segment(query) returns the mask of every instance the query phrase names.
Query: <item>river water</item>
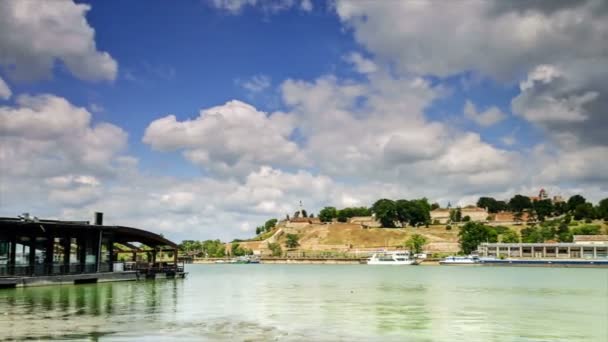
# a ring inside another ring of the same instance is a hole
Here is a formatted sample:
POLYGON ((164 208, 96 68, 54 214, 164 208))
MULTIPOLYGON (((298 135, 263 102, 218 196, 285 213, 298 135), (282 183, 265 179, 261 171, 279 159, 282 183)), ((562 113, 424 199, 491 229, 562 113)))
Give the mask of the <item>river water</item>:
POLYGON ((568 341, 608 341, 608 269, 429 266, 304 265, 187 265, 188 279, 58 286, 0 290, 0 339, 12 339, 120 341, 130 340, 153 341, 198 340, 225 341, 568 341))

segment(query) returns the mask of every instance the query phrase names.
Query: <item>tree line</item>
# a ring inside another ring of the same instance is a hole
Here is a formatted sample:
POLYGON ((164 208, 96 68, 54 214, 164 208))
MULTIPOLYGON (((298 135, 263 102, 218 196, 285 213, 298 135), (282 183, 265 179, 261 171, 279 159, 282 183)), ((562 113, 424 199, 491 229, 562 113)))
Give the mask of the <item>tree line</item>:
POLYGON ((573 242, 573 235, 597 235, 602 234, 602 229, 600 225, 591 224, 572 221, 569 214, 560 219, 548 220, 539 224, 533 224, 521 230, 520 233, 507 227, 501 226, 490 226, 477 222, 469 222, 461 227, 458 235, 460 247, 463 253, 468 254, 476 250, 479 245, 484 242, 491 243, 501 242, 504 243, 541 243, 549 241, 566 242, 573 242))
POLYGON ((523 212, 528 213, 531 220, 545 221, 546 218, 560 216, 569 213, 577 220, 586 219, 601 219, 608 220, 608 198, 603 199, 595 206, 579 194, 571 196, 567 201, 559 202, 554 202, 549 199, 533 200, 526 196, 518 194, 511 198, 508 202, 503 201, 499 201, 491 197, 480 197, 476 206, 487 209, 489 213, 496 213, 509 210, 515 213, 516 218, 521 219, 523 212))

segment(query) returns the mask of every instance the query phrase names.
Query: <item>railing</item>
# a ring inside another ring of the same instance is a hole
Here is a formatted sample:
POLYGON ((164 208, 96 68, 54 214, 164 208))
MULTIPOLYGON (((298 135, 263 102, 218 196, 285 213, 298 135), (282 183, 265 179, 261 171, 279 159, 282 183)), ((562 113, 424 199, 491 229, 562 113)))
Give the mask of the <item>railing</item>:
POLYGON ((37 276, 60 275, 91 273, 96 273, 97 269, 97 264, 76 264, 44 263, 42 264, 35 264, 34 266, 28 265, 9 265, 11 264, 0 265, 0 276, 37 276))

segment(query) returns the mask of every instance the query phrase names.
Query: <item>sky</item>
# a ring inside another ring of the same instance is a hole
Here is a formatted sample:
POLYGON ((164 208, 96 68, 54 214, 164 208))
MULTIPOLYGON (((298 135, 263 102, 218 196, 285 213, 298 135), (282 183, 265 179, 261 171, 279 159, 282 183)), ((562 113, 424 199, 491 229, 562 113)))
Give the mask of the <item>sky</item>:
POLYGON ((256 227, 270 218, 282 218, 298 209, 300 200, 310 214, 326 206, 369 206, 378 198, 427 198, 444 206, 474 204, 480 195, 508 199, 515 194, 536 195, 540 189, 565 197, 580 193, 594 203, 608 195, 608 2, 600 0, 574 1, 405 1, 315 0, 70 1, 6 0, 0 2, 0 216, 14 216, 27 212, 41 218, 92 220, 94 211, 105 212, 105 223, 145 228, 175 240, 253 237, 256 227))

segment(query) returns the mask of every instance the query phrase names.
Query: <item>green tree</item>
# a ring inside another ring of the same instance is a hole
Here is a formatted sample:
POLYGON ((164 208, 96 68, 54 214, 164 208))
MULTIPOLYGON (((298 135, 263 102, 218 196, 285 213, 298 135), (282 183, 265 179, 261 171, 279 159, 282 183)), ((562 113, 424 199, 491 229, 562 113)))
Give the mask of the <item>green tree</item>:
POLYGON ((469 254, 477 249, 478 245, 483 242, 497 242, 497 235, 496 231, 485 225, 481 223, 475 222, 469 222, 460 228, 459 234, 459 241, 462 252, 466 254, 469 254))
POLYGON ((574 219, 579 220, 586 218, 593 219, 595 216, 595 212, 593 207, 591 203, 581 203, 583 204, 579 204, 575 207, 573 215, 574 219))
POLYGON ((268 245, 267 245, 271 252, 273 257, 278 257, 282 256, 282 249, 280 245, 281 244, 274 242, 276 243, 268 243, 268 245))
POLYGON ((568 206, 567 202, 556 202, 558 203, 554 203, 554 213, 559 216, 560 215, 562 215, 568 212, 568 206))
POLYGON ((422 253, 423 251, 424 246, 427 244, 428 240, 423 236, 419 234, 414 234, 405 242, 405 246, 409 249, 411 253, 418 254, 422 253))
POLYGON ((532 205, 531 201, 529 197, 518 194, 509 200, 509 208, 515 212, 520 212, 520 213, 527 209, 531 209, 532 205))
POLYGON ((397 216, 397 221, 401 222, 402 226, 404 226, 404 227, 410 222, 411 218, 411 213, 412 209, 411 208, 412 205, 409 200, 401 199, 396 201, 395 202, 395 208, 397 216))
POLYGON ((264 227, 265 231, 269 231, 273 229, 276 225, 278 221, 276 218, 272 218, 274 219, 270 219, 265 222, 264 227))
POLYGON ((533 204, 533 208, 536 213, 537 216, 539 221, 544 221, 546 217, 548 217, 552 215, 553 211, 554 210, 552 201, 549 199, 543 199, 545 200, 534 201, 533 204))
POLYGON ((586 224, 579 227, 574 227, 572 230, 572 234, 575 235, 597 235, 601 234, 601 227, 598 225, 590 225, 586 224))
POLYGON ((376 217, 381 223, 384 227, 391 228, 395 228, 395 222, 398 221, 397 213, 395 203, 394 201, 387 199, 380 199, 373 204, 372 208, 372 212, 375 213, 376 217))
POLYGON ((323 222, 330 222, 335 218, 337 218, 337 211, 335 207, 324 207, 319 213, 318 218, 323 222))
POLYGON ((258 235, 262 233, 265 229, 263 226, 259 226, 257 227, 256 228, 256 235, 258 235))
POLYGON ((527 243, 540 243, 544 242, 544 238, 542 236, 539 229, 535 227, 528 227, 521 230, 521 238, 522 242, 527 243))
POLYGON ((431 204, 431 210, 439 209, 440 207, 439 203, 435 202, 436 203, 431 204))
POLYGON ((509 229, 507 231, 503 232, 500 236, 501 242, 506 243, 518 243, 520 242, 520 238, 519 234, 516 231, 509 229))
POLYGON ((467 222, 471 221, 471 217, 467 215, 465 215, 462 219, 463 222, 467 222))
POLYGON ((483 208, 487 208, 488 212, 491 213, 497 213, 502 210, 500 203, 495 199, 491 197, 480 197, 476 203, 477 207, 483 208))
POLYGON ((450 210, 450 221, 453 222, 461 222, 462 220, 462 215, 461 208, 458 207, 458 208, 450 210))
POLYGON ((557 232, 558 241, 561 242, 572 242, 573 238, 573 236, 569 229, 568 224, 565 222, 561 222, 558 227, 557 232))
POLYGON ((410 201, 410 225, 415 226, 426 224, 430 223, 430 209, 431 207, 426 198, 410 201))
POLYGON ((584 204, 586 203, 586 199, 582 196, 577 194, 578 195, 571 196, 568 200, 568 210, 570 211, 574 211, 578 205, 584 204))
POLYGON ((299 236, 296 234, 287 234, 286 236, 287 240, 286 243, 286 247, 291 249, 296 248, 300 245, 299 242, 299 236))
POLYGON ((597 209, 598 218, 605 220, 608 220, 608 198, 604 198, 606 199, 602 199, 599 203, 597 209))
POLYGON ((307 212, 305 209, 302 209, 301 214, 302 212, 302 217, 305 218, 307 218, 308 217, 307 212))

